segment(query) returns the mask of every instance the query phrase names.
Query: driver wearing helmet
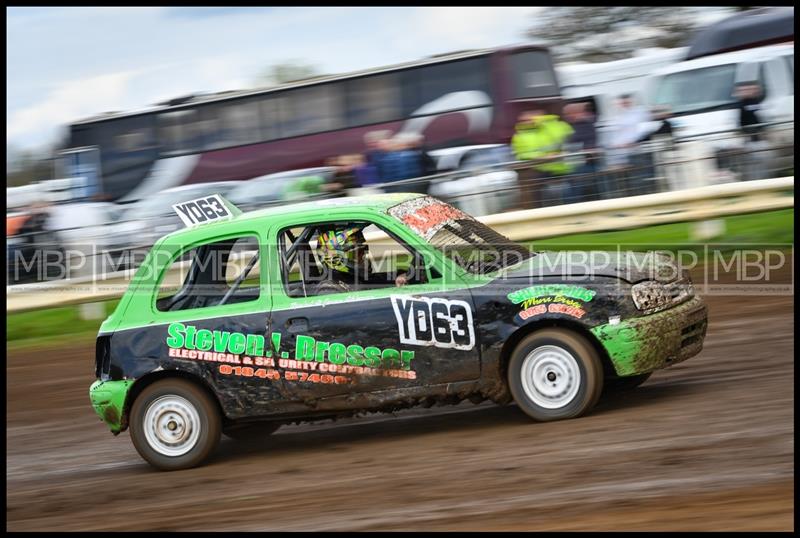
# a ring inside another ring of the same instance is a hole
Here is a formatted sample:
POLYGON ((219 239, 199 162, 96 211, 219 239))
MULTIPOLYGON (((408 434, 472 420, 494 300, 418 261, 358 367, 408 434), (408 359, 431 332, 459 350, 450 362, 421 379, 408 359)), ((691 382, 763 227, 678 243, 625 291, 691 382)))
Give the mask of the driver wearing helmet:
POLYGON ((317 242, 317 255, 324 268, 323 280, 316 286, 316 295, 354 291, 358 289, 359 285, 379 285, 384 286, 392 282, 399 287, 405 285, 408 281, 407 274, 399 274, 396 278, 386 273, 373 273, 368 257, 368 248, 361 227, 356 226, 320 231, 317 242))

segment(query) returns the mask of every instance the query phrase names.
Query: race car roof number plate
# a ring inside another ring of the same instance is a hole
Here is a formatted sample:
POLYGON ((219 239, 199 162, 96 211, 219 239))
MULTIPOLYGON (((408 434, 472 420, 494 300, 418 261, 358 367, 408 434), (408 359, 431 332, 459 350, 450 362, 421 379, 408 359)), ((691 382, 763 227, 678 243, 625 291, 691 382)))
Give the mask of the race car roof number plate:
POLYGON ((186 226, 191 227, 226 219, 234 216, 226 201, 218 194, 208 196, 176 204, 172 206, 177 214, 186 226))

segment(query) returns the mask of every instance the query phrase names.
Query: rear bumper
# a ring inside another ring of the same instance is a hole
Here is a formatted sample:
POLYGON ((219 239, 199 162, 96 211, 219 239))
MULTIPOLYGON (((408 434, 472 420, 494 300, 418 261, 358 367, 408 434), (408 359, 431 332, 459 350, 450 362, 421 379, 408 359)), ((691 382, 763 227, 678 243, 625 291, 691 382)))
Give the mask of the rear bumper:
POLYGON ((646 373, 678 363, 696 355, 701 351, 707 328, 707 307, 700 297, 696 296, 688 301, 671 309, 647 316, 625 320, 615 325, 608 324, 595 327, 592 331, 606 350, 618 376, 628 376, 646 373))
POLYGON ((91 386, 89 390, 89 394, 92 405, 95 411, 102 421, 107 424, 112 432, 116 435, 125 429, 127 425, 124 419, 124 412, 126 400, 130 387, 134 380, 104 381, 98 379, 91 386))

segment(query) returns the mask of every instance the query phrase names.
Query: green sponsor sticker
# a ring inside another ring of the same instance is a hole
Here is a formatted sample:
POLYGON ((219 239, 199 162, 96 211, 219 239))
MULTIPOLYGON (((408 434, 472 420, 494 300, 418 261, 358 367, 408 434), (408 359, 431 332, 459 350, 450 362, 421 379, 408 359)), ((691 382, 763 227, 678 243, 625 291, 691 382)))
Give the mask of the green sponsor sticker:
MULTIPOLYGON (((362 347, 356 344, 349 345, 337 342, 319 341, 308 335, 297 335, 294 359, 302 361, 326 362, 337 365, 361 366, 375 368, 397 369, 410 370, 415 353, 411 350, 383 349, 373 346, 362 347)), ((167 331, 166 343, 169 348, 221 354, 227 353, 232 356, 245 355, 259 357, 272 356, 272 351, 265 348, 266 338, 261 335, 235 332, 201 329, 175 321, 168 326, 167 331)), ((272 333, 270 339, 278 353, 281 340, 281 333, 272 333)), ((238 363, 238 358, 234 357, 218 358, 212 360, 238 363)), ((285 352, 279 356, 289 358, 285 352)), ((211 355, 202 352, 200 356, 211 355)))
POLYGON ((527 300, 548 296, 561 296, 575 299, 587 302, 592 300, 597 291, 587 289, 580 286, 564 284, 549 284, 533 286, 520 290, 514 291, 507 296, 510 301, 515 304, 520 304, 527 300))

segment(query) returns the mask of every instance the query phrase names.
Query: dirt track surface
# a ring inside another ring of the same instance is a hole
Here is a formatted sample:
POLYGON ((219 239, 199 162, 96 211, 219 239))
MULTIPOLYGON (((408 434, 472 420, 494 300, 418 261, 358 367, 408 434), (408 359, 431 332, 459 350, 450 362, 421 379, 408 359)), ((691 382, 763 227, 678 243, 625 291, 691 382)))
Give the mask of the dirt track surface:
POLYGON ((588 417, 556 423, 534 424, 516 407, 466 404, 341 421, 283 427, 270 438, 257 444, 243 444, 224 438, 214 459, 205 467, 167 474, 151 469, 135 452, 127 432, 115 438, 92 412, 87 391, 93 379, 93 347, 20 352, 8 356, 7 467, 7 530, 506 530, 794 530, 794 425, 793 297, 709 297, 710 327, 704 350, 694 358, 656 374, 640 388, 628 394, 604 397, 588 417))

